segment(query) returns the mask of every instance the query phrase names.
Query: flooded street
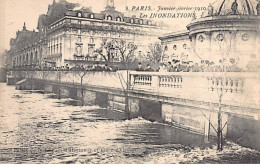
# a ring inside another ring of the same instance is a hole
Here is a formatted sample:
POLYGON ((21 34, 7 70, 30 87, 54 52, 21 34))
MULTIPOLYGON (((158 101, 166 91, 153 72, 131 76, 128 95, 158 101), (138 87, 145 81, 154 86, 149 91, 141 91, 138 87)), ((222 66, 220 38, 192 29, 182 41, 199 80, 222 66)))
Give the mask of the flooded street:
POLYGON ((260 163, 260 153, 254 150, 242 147, 230 142, 227 142, 222 152, 216 151, 216 145, 204 145, 204 138, 199 135, 189 133, 185 131, 155 122, 151 122, 141 118, 137 118, 130 120, 125 119, 124 114, 117 111, 112 111, 95 106, 79 106, 74 99, 57 99, 54 94, 45 94, 40 91, 23 91, 17 90, 12 86, 8 86, 4 83, 0 83, 0 163, 249 163, 260 163))

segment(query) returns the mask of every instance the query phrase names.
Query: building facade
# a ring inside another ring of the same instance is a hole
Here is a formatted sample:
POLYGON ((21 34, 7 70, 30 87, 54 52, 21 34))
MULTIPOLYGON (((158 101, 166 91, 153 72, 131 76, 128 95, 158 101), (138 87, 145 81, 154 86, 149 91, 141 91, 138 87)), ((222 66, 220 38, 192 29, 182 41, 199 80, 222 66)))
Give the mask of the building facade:
POLYGON ((259 28, 260 22, 260 3, 255 0, 218 0, 212 4, 209 4, 208 10, 203 13, 200 18, 194 18, 187 26, 187 30, 164 35, 160 39, 163 45, 167 48, 165 61, 170 61, 173 59, 177 59, 184 62, 187 58, 190 60, 196 62, 205 61, 207 60, 216 64, 224 60, 234 62, 240 67, 246 71, 251 62, 260 62, 260 48, 259 50, 260 36, 259 28))
MULTIPOLYGON (((109 41, 124 40, 128 43, 133 43, 138 45, 138 49, 135 53, 138 59, 148 52, 146 50, 147 43, 158 40, 159 35, 165 32, 160 23, 149 20, 137 18, 136 16, 128 17, 122 13, 115 10, 114 1, 108 0, 105 10, 99 13, 93 13, 91 8, 79 8, 79 4, 70 3, 63 0, 57 2, 53 1, 53 4, 49 5, 47 14, 43 14, 39 16, 37 27, 38 31, 28 31, 25 26, 22 31, 18 31, 16 35, 16 39, 11 39, 10 43, 11 47, 12 60, 14 66, 33 66, 37 65, 41 66, 46 65, 57 66, 61 66, 75 60, 98 61, 105 61, 103 57, 95 51, 98 49, 105 49, 101 47, 109 41)), ((121 61, 116 49, 114 51, 114 61, 121 61)))

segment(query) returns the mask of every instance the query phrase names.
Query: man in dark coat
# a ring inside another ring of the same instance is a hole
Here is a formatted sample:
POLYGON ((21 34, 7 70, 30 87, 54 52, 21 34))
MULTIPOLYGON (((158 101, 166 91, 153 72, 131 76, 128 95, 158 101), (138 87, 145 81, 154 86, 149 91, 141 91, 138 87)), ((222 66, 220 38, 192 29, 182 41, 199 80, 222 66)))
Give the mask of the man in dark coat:
POLYGON ((146 67, 145 71, 152 72, 154 71, 148 63, 147 65, 147 69, 146 67))
POLYGON ((136 71, 144 71, 144 68, 143 70, 142 65, 140 61, 138 64, 138 68, 137 66, 136 71))

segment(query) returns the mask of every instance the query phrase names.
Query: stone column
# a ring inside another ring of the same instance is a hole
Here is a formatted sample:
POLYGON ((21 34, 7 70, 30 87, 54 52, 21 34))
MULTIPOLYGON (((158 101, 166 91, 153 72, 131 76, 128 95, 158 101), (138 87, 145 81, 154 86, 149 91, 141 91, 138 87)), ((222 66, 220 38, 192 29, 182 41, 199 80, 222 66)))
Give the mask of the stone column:
POLYGON ((206 37, 206 41, 208 41, 208 48, 207 51, 208 51, 207 55, 208 53, 207 58, 209 60, 211 60, 211 54, 212 56, 211 51, 211 44, 212 36, 212 32, 205 32, 206 37))

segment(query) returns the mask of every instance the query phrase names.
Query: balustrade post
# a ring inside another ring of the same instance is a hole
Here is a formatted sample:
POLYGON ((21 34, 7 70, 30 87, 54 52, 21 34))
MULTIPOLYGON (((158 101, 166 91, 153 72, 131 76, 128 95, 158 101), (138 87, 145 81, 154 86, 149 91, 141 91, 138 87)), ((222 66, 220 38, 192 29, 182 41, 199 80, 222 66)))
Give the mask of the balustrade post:
POLYGON ((159 76, 157 75, 152 75, 151 78, 151 86, 154 92, 158 92, 159 88, 159 76))
POLYGON ((130 79, 129 83, 130 85, 130 89, 134 87, 135 83, 135 79, 133 74, 130 73, 130 79))

